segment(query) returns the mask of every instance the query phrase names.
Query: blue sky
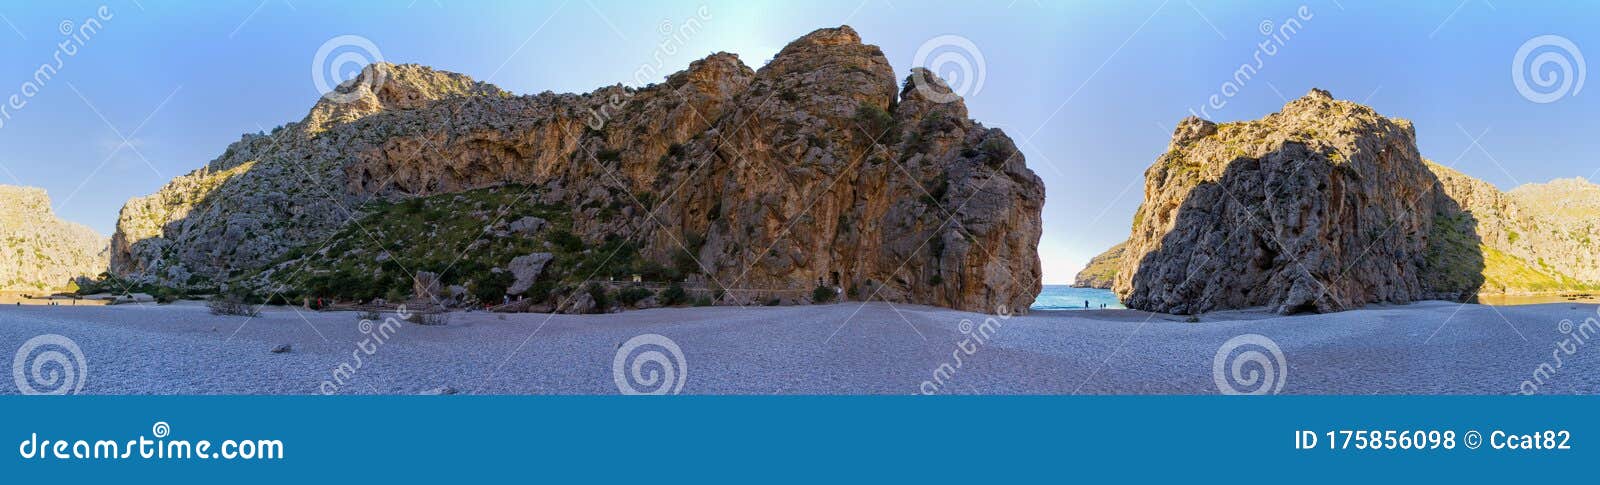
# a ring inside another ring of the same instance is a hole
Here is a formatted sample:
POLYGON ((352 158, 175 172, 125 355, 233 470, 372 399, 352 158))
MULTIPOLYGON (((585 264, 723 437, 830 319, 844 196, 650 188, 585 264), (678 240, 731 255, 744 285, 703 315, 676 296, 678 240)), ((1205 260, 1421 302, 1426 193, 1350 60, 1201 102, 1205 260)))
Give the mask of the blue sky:
POLYGON ((369 38, 386 61, 424 64, 473 76, 517 93, 580 92, 629 79, 640 65, 653 64, 662 28, 704 13, 703 30, 661 61, 664 74, 715 51, 735 52, 755 68, 793 38, 820 27, 852 24, 868 43, 879 45, 900 74, 912 68, 919 47, 942 34, 967 38, 983 60, 983 84, 966 96, 972 117, 1009 132, 1048 187, 1042 256, 1047 283, 1068 281, 1088 258, 1126 237, 1129 221, 1142 196, 1142 171, 1164 150, 1175 122, 1220 92, 1242 63, 1253 63, 1264 26, 1275 31, 1293 16, 1310 14, 1220 109, 1205 109, 1215 121, 1259 118, 1315 86, 1416 123, 1422 154, 1504 188, 1561 177, 1595 177, 1600 169, 1597 88, 1571 86, 1551 103, 1532 103, 1513 82, 1513 59, 1525 42, 1545 34, 1568 38, 1578 54, 1600 55, 1599 7, 1583 2, 1309 0, 1305 2, 1164 1, 1012 2, 875 0, 804 2, 436 2, 430 0, 328 4, 303 0, 188 2, 108 0, 104 2, 0 2, 0 104, 21 91, 41 63, 52 62, 64 26, 77 30, 104 5, 110 15, 49 81, 22 98, 28 104, 0 115, 0 183, 40 186, 50 191, 60 215, 109 234, 124 200, 153 192, 171 178, 203 165, 241 135, 300 119, 319 95, 311 73, 317 48, 341 34, 369 38))

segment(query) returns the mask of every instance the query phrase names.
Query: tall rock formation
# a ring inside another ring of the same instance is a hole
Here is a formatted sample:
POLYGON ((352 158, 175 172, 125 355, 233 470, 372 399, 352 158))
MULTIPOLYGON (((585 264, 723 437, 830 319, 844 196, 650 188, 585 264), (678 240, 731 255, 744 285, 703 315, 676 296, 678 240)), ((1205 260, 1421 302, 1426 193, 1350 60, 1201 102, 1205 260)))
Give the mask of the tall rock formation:
POLYGON ((1117 244, 1103 253, 1091 259, 1083 270, 1077 274, 1072 286, 1082 288, 1111 289, 1114 282, 1127 246, 1126 242, 1117 244))
MULTIPOLYGON (((1402 303, 1425 298, 1462 299, 1476 293, 1546 291, 1594 287, 1600 267, 1592 241, 1599 239, 1589 215, 1595 204, 1549 195, 1550 189, 1534 186, 1505 195, 1486 183, 1424 160, 1417 151, 1414 130, 1407 120, 1385 118, 1366 106, 1333 99, 1326 91, 1316 90, 1260 120, 1218 124, 1191 117, 1179 123, 1168 151, 1146 172, 1145 196, 1121 256, 1109 252, 1097 259, 1116 260, 1114 289, 1128 307, 1179 314, 1264 306, 1280 313, 1338 311, 1376 302, 1402 303)), ((1590 194, 1585 182, 1556 182, 1566 194, 1590 194)))
POLYGON ((107 239, 84 225, 59 220, 53 213, 48 195, 41 188, 0 185, 0 291, 43 291, 67 288, 70 280, 80 277, 94 277, 105 271, 107 263, 107 239))
POLYGON ((553 254, 533 290, 536 297, 573 291, 584 281, 657 273, 713 289, 722 303, 803 303, 818 286, 848 289, 851 296, 986 311, 1026 309, 1039 290, 1038 240, 1044 188, 1007 136, 970 120, 961 100, 944 103, 949 88, 924 70, 929 82, 899 90, 892 68, 877 47, 864 44, 850 27, 820 29, 793 42, 757 72, 729 53, 714 54, 650 87, 609 86, 590 93, 516 96, 463 76, 410 65, 376 64, 317 104, 305 120, 238 141, 215 161, 124 207, 113 245, 112 266, 119 274, 175 286, 239 285, 265 293, 339 293, 351 277, 373 282, 379 292, 404 285, 399 274, 438 272, 446 286, 459 284, 486 298, 502 287, 511 259, 531 254, 553 254))

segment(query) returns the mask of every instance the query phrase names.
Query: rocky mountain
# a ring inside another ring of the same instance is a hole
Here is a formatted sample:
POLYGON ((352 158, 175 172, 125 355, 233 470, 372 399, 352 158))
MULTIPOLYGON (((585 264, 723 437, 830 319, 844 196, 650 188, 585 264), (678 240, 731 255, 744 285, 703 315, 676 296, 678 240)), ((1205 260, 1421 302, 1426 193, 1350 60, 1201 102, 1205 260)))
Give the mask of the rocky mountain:
POLYGON ((1479 293, 1518 293, 1593 289, 1600 281, 1600 262, 1593 216, 1599 187, 1570 179, 1503 193, 1488 184, 1423 159, 1416 148, 1414 129, 1407 120, 1383 117, 1367 107, 1335 99, 1325 91, 1315 90, 1263 119, 1219 124, 1191 117, 1179 124, 1168 150, 1146 173, 1145 199, 1135 215, 1132 231, 1121 256, 1109 252, 1096 260, 1117 260, 1113 288, 1129 307, 1178 314, 1263 306, 1281 313, 1338 311, 1376 302, 1404 302, 1428 298, 1460 299, 1479 293))
POLYGON ((1110 289, 1115 279, 1119 265, 1126 250, 1126 243, 1119 243, 1103 253, 1091 259, 1083 270, 1076 275, 1073 287, 1084 288, 1110 289))
POLYGON ((80 277, 94 277, 105 271, 107 263, 107 239, 86 226, 60 220, 54 215, 48 195, 40 188, 0 185, 0 245, 0 291, 44 291, 66 288, 73 279, 80 277))
POLYGON ((881 51, 844 26, 818 30, 791 43, 761 70, 751 70, 733 54, 715 53, 656 84, 638 88, 613 85, 585 94, 514 95, 463 76, 411 65, 375 64, 316 104, 304 120, 242 139, 204 167, 124 206, 111 246, 115 273, 142 282, 196 289, 220 287, 266 295, 360 299, 411 296, 419 273, 485 302, 522 296, 548 304, 585 299, 593 308, 553 308, 562 311, 602 311, 619 284, 596 290, 585 282, 629 279, 639 274, 646 284, 676 282, 720 304, 786 304, 839 297, 922 303, 977 311, 1025 310, 1039 291, 1038 242, 1044 189, 1008 136, 969 119, 965 105, 929 72, 915 69, 902 87, 881 51))

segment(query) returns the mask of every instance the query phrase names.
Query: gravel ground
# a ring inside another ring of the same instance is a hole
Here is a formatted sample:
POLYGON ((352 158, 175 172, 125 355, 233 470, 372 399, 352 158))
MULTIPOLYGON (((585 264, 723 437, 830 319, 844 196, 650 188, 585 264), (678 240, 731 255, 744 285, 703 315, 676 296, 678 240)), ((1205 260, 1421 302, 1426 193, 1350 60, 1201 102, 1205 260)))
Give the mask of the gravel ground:
MULTIPOLYGON (((1597 317, 1597 305, 1567 303, 1502 307, 1426 302, 1321 315, 1281 317, 1254 311, 1216 312, 1190 324, 1181 317, 1128 310, 1041 312, 1004 319, 985 341, 962 347, 964 320, 981 323, 987 316, 921 306, 847 303, 824 306, 656 309, 595 316, 455 313, 443 327, 402 323, 380 344, 360 345, 371 335, 362 332, 355 313, 269 308, 257 318, 211 316, 201 303, 188 302, 158 306, 76 307, 0 306, 0 352, 17 350, 36 335, 57 334, 72 339, 86 359, 83 394, 225 394, 344 393, 419 394, 445 389, 480 394, 613 394, 620 391, 613 370, 620 345, 643 333, 667 336, 682 352, 681 362, 661 347, 645 347, 624 357, 624 374, 643 361, 642 377, 651 377, 653 354, 681 363, 682 393, 785 394, 913 394, 924 390, 957 394, 1217 393, 1220 388, 1302 394, 1503 394, 1517 392, 1544 362, 1549 364, 1535 390, 1547 394, 1600 394, 1600 343, 1569 341, 1567 354, 1557 343, 1581 332, 1585 319, 1597 317), (1219 351, 1231 338, 1261 334, 1281 350, 1282 361, 1251 345, 1226 353, 1221 387, 1213 368, 1219 351), (1268 356, 1271 379, 1259 375, 1254 357, 1268 356), (348 365, 348 378, 333 375, 341 364, 348 365), (291 344, 288 353, 270 352, 280 344, 291 344), (1244 363, 1236 379, 1229 368, 1244 363), (1263 377, 1252 386, 1237 381, 1263 377)), ((25 356, 27 370, 47 347, 25 356)), ((7 381, 0 393, 17 393, 21 387, 7 381)), ((630 380, 629 389, 657 389, 630 380)))

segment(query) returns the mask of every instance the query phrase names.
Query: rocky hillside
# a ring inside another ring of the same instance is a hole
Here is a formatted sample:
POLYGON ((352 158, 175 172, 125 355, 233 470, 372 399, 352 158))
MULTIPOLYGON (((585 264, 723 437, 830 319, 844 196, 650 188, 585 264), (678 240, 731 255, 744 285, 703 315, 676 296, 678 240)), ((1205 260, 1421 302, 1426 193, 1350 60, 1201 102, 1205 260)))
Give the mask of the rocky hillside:
POLYGON ((1076 275, 1073 287, 1084 288, 1110 289, 1114 282, 1118 269, 1126 249, 1126 243, 1119 243, 1103 253, 1091 259, 1085 268, 1076 275))
POLYGON ((1118 261, 1113 288, 1129 307, 1180 314, 1222 309, 1265 306, 1281 313, 1338 311, 1376 302, 1405 302, 1426 298, 1462 299, 1476 293, 1516 293, 1591 289, 1600 281, 1598 254, 1592 204, 1574 196, 1597 188, 1579 181, 1562 181, 1503 193, 1488 184, 1422 159, 1416 148, 1414 130, 1408 121, 1383 117, 1367 107, 1333 99, 1326 91, 1315 90, 1262 120, 1217 124, 1191 117, 1180 124, 1167 151, 1146 173, 1145 200, 1137 212, 1124 254, 1097 257, 1118 261))
POLYGON ((499 292, 551 301, 574 295, 584 282, 641 276, 648 282, 706 289, 719 304, 807 303, 833 287, 852 298, 922 303, 972 310, 1025 309, 1038 292, 1040 271, 1036 252, 1044 188, 1006 134, 971 121, 961 100, 941 104, 949 90, 928 72, 928 84, 900 83, 879 48, 863 43, 850 27, 821 29, 794 41, 758 72, 728 53, 716 53, 642 89, 615 85, 584 94, 513 95, 460 75, 417 66, 376 64, 319 102, 304 120, 235 142, 219 159, 124 207, 112 245, 112 267, 120 276, 177 287, 244 289, 258 294, 347 298, 414 295, 412 281, 424 271, 487 302, 499 292))
POLYGON ((66 288, 71 280, 78 277, 93 277, 105 271, 107 264, 107 239, 86 226, 57 219, 52 210, 49 197, 43 189, 0 185, 0 291, 44 291, 66 288))

